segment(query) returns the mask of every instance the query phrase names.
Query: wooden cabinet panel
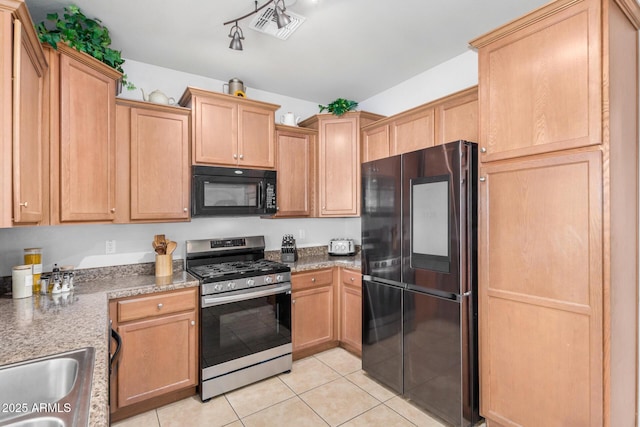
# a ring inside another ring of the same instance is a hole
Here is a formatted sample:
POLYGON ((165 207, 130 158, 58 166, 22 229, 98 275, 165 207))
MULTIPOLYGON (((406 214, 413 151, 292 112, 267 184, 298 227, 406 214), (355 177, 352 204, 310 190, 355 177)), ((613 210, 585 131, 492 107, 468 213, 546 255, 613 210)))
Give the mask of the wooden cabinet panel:
POLYGON ((271 169, 275 167, 274 120, 274 111, 251 106, 239 105, 238 110, 239 123, 238 130, 238 165, 242 167, 256 167, 260 168, 271 169))
POLYGON ((464 140, 474 142, 478 142, 478 99, 477 88, 475 87, 457 94, 436 106, 436 135, 435 144, 437 145, 459 140, 464 140))
POLYGON ((520 31, 512 32, 479 50, 479 96, 481 107, 480 135, 481 147, 487 151, 480 156, 482 161, 489 161, 596 144, 600 144, 602 140, 602 127, 601 63, 602 43, 599 37, 600 18, 598 1, 579 1, 524 27, 520 31))
POLYGON ((382 126, 370 128, 362 131, 362 163, 366 162, 388 157, 389 157, 390 153, 389 140, 390 142, 389 125, 382 125, 382 126))
POLYGON ((131 220, 189 219, 190 176, 189 153, 189 114, 185 111, 170 112, 141 108, 131 108, 131 117, 130 173, 131 181, 130 192, 131 220))
POLYGON ((352 270, 340 269, 340 312, 339 316, 340 326, 340 334, 339 339, 342 346, 355 353, 360 355, 362 351, 362 281, 361 274, 352 270))
POLYGON ((73 49, 61 44, 58 48, 60 73, 59 90, 60 101, 59 110, 60 133, 59 138, 59 164, 53 166, 59 175, 59 220, 63 222, 84 221, 113 221, 115 212, 115 103, 116 81, 119 74, 111 69, 116 75, 102 73, 102 68, 109 67, 73 49))
POLYGON ((302 216, 310 216, 313 212, 316 180, 315 159, 317 132, 313 130, 283 126, 276 126, 277 160, 277 217, 302 216))
POLYGON ((274 115, 278 105, 236 97, 225 94, 188 87, 179 101, 179 105, 192 108, 193 155, 192 160, 194 164, 246 167, 250 168, 275 169, 275 123, 274 115))
POLYGON ((32 47, 24 26, 18 18, 13 21, 14 29, 14 64, 13 97, 14 101, 13 110, 13 223, 39 223, 43 221, 44 215, 43 203, 45 189, 43 179, 43 148, 42 133, 43 91, 44 69, 39 59, 42 55, 40 46, 32 47))
POLYGON ((488 163, 481 168, 479 227, 479 311, 482 414, 506 425, 601 425, 603 392, 602 373, 603 322, 602 235, 603 230, 602 207, 601 152, 597 150, 507 163, 488 163), (571 399, 548 399, 548 392, 553 389, 561 396, 571 395, 571 399), (512 392, 521 389, 529 390, 524 396, 512 392))
POLYGON ((399 118, 390 123, 390 147, 391 155, 395 155, 433 146, 435 135, 435 113, 433 108, 429 108, 415 114, 399 118))
POLYGON ((183 388, 195 385, 197 381, 196 331, 195 322, 197 317, 195 311, 182 313, 129 323, 118 327, 118 331, 122 338, 123 345, 118 368, 118 407, 123 407, 183 388))
POLYGON ((12 223, 13 212, 12 181, 12 149, 13 137, 12 132, 13 114, 12 110, 13 100, 12 88, 13 54, 12 39, 13 35, 12 14, 8 11, 0 10, 0 227, 10 227, 12 223))
POLYGON ((170 293, 162 293, 118 301, 117 306, 117 319, 119 323, 151 317, 158 316, 162 316, 188 310, 195 310, 197 307, 197 302, 194 298, 192 289, 187 289, 170 293))

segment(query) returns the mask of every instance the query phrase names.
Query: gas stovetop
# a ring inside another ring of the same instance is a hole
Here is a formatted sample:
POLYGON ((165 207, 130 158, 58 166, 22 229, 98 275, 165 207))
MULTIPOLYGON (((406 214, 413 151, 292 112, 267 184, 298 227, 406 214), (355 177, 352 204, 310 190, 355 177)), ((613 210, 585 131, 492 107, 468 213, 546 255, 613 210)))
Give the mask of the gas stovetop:
POLYGON ((290 268, 283 264, 273 261, 263 259, 261 260, 228 262, 216 263, 201 265, 189 268, 189 272, 195 275, 202 280, 206 282, 252 277, 266 275, 272 275, 278 273, 289 272, 290 268))

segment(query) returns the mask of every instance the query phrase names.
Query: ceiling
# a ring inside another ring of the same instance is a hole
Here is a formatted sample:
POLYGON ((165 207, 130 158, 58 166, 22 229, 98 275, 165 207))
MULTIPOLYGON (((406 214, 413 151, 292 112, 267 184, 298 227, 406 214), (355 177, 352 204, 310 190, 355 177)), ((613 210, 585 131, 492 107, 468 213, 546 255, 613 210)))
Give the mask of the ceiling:
MULTIPOLYGON (((110 31, 113 48, 121 51, 124 58, 225 81, 237 76, 249 87, 325 104, 339 97, 362 101, 449 59, 468 51, 469 41, 548 2, 548 0, 450 0, 443 1, 407 0, 396 2, 385 0, 288 0, 287 9, 307 19, 286 41, 248 29, 251 17, 238 22, 244 33, 244 51, 229 50, 229 26, 223 26, 223 22, 237 18, 255 9, 254 0, 182 0, 178 2, 166 0, 75 0, 75 4, 90 18, 99 18, 110 31)), ((43 21, 49 12, 62 12, 69 0, 25 0, 35 23, 43 21)), ((260 0, 257 6, 262 6, 266 0, 260 0)))

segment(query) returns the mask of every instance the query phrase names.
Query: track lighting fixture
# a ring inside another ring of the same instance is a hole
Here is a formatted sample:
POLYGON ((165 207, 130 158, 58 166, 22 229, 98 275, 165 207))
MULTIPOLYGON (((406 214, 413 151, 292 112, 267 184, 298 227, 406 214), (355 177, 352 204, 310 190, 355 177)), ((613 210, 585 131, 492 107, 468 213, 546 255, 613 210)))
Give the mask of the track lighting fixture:
POLYGON ((230 30, 229 37, 232 39, 229 48, 235 50, 243 50, 242 41, 244 38, 243 33, 238 24, 238 22, 257 13, 273 2, 275 19, 278 29, 284 28, 292 21, 290 16, 286 12, 285 0, 269 0, 262 6, 258 7, 258 1, 255 0, 255 8, 252 12, 232 20, 223 23, 223 25, 234 24, 230 30))

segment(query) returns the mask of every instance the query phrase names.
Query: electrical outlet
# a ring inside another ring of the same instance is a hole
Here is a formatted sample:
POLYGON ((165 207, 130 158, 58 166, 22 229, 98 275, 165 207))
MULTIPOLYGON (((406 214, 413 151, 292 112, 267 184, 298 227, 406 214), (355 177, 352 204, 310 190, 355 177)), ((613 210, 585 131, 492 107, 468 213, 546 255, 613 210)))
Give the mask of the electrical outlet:
POLYGON ((106 240, 105 249, 105 253, 108 254, 115 254, 116 252, 116 241, 114 240, 106 240))
POLYGON ((298 232, 298 238, 300 239, 304 239, 306 237, 306 233, 304 229, 299 229, 298 232))

